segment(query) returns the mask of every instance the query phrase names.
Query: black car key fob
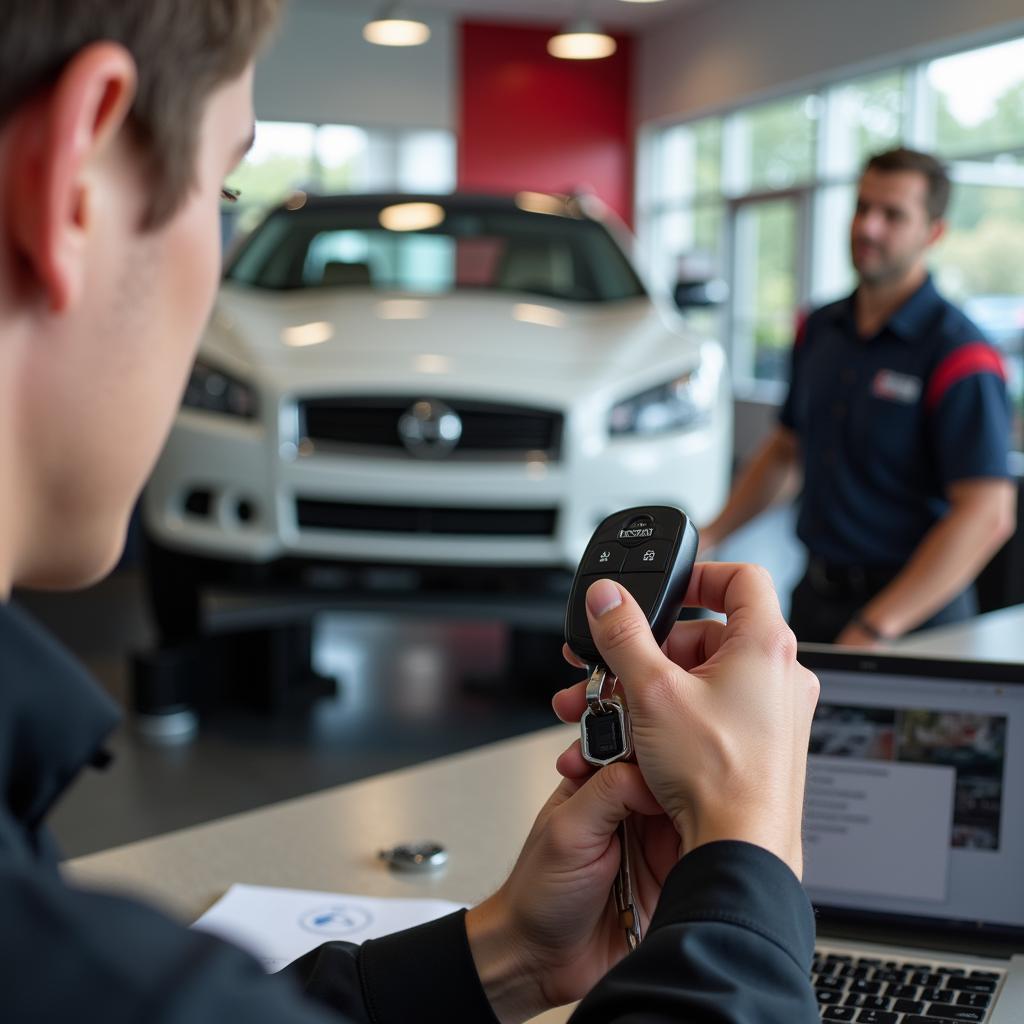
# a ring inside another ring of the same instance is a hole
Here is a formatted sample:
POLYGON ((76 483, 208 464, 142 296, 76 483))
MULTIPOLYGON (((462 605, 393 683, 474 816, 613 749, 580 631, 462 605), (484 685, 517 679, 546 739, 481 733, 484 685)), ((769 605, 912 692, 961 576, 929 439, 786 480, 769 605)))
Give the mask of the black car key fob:
MULTIPOLYGON (((690 581, 698 547, 698 532, 683 511, 668 506, 646 506, 627 509, 609 516, 597 528, 586 549, 571 587, 565 621, 565 640, 572 651, 592 669, 586 691, 587 706, 580 719, 580 754, 588 763, 598 768, 633 756, 629 713, 620 695, 604 693, 610 673, 594 643, 587 618, 585 600, 588 587, 599 578, 611 578, 626 588, 644 611, 658 645, 664 643, 680 613, 690 581)), ((630 868, 630 833, 627 819, 618 826, 621 856, 613 893, 630 952, 642 941, 640 918, 633 892, 630 868)))
POLYGON ((604 664, 590 633, 585 604, 586 590, 598 579, 610 578, 626 588, 644 611, 659 646, 668 636, 682 608, 697 554, 698 532, 683 511, 667 506, 641 506, 620 511, 606 518, 597 528, 584 553, 571 587, 565 619, 565 640, 572 651, 588 666, 604 664))

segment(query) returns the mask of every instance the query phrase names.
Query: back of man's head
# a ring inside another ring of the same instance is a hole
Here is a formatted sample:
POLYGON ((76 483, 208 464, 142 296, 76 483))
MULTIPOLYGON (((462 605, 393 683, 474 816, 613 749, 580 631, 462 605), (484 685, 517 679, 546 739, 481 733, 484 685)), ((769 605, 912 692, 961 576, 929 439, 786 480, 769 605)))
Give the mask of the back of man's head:
POLYGON ((152 193, 144 224, 154 228, 166 221, 180 204, 191 185, 201 110, 206 98, 219 85, 242 73, 274 24, 283 0, 2 0, 0 16, 0 126, 23 103, 52 84, 70 60, 92 42, 107 41, 122 44, 136 61, 138 80, 128 125, 146 163, 152 193))
POLYGON ((225 180, 252 140, 252 64, 283 0, 0 0, 0 601, 14 585, 72 588, 95 580, 117 562, 132 507, 166 437, 217 288, 220 265, 219 201, 225 180))
POLYGON ((933 222, 944 218, 949 202, 951 193, 951 183, 945 165, 931 154, 903 147, 899 147, 875 155, 869 158, 864 167, 864 172, 875 171, 882 173, 917 173, 924 177, 927 184, 926 207, 929 218, 933 222))

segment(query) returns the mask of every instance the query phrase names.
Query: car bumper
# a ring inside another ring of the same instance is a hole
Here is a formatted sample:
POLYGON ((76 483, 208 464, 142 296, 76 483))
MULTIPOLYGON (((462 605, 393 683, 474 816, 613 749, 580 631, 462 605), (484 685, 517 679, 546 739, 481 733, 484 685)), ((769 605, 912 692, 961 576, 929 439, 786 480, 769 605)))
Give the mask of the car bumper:
POLYGON ((731 458, 731 404, 725 394, 711 422, 702 428, 647 438, 608 438, 604 416, 585 409, 567 415, 562 460, 429 461, 402 454, 300 453, 279 427, 280 415, 253 423, 182 409, 144 495, 143 511, 147 532, 162 546, 196 555, 250 563, 268 563, 282 559, 425 566, 479 566, 572 569, 597 523, 614 510, 638 504, 672 504, 684 509, 699 525, 715 515, 727 492, 731 458))

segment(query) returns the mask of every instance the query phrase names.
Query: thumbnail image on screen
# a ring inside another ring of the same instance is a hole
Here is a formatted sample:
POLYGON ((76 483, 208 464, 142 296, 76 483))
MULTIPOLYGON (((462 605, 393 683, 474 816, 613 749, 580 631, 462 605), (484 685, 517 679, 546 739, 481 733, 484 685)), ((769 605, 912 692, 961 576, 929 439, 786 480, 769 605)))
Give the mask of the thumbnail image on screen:
POLYGON ((883 708, 825 704, 818 707, 811 730, 810 753, 836 757, 953 766, 956 782, 951 846, 994 851, 999 849, 1007 723, 1006 717, 959 711, 883 708))

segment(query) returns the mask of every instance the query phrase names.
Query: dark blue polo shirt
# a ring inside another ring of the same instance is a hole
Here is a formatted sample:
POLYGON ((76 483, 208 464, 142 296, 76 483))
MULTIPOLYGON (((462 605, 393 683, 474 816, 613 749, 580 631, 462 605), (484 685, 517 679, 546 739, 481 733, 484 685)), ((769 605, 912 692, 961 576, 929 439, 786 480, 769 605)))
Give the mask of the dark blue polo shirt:
POLYGON ((1002 358, 962 312, 940 296, 929 277, 873 338, 861 338, 856 331, 853 295, 812 312, 799 332, 793 352, 791 384, 779 421, 798 434, 804 465, 804 486, 796 532, 812 554, 831 564, 897 568, 905 563, 925 534, 948 511, 947 485, 965 479, 1007 477, 1011 417, 1002 358))

